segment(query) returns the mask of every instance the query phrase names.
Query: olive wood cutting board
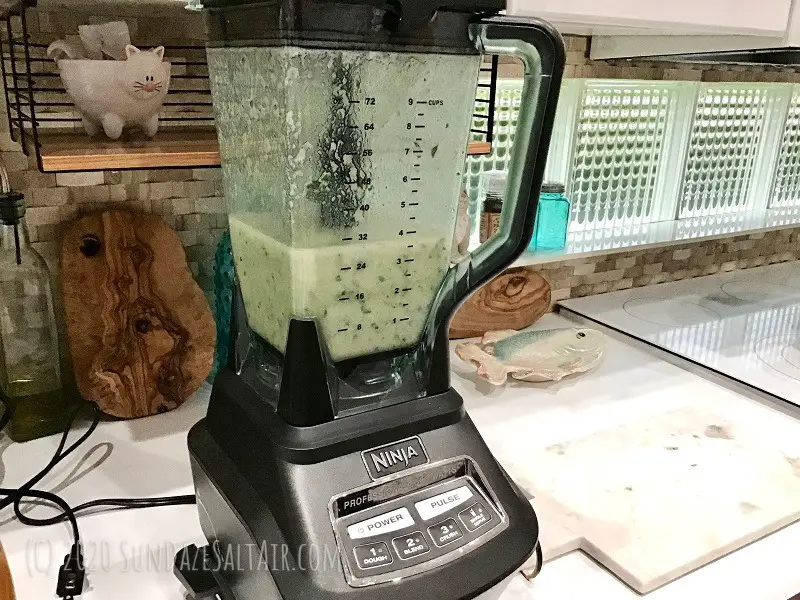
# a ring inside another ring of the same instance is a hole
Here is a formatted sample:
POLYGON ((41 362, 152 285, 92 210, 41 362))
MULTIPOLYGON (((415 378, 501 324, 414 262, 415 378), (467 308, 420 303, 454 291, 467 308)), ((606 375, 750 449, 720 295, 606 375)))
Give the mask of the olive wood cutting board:
POLYGON ((505 330, 509 329, 520 330, 533 324, 549 311, 551 302, 551 290, 549 284, 531 267, 516 267, 508 270, 481 288, 460 307, 451 321, 449 339, 459 339, 483 336, 488 331, 505 330))
POLYGON ((66 315, 68 342, 79 390, 86 399, 97 403, 103 412, 120 418, 135 418, 161 413, 178 407, 198 388, 210 372, 216 338, 214 319, 204 294, 192 277, 179 236, 157 215, 121 211, 107 211, 86 216, 70 224, 62 237, 60 252, 61 283, 66 315))

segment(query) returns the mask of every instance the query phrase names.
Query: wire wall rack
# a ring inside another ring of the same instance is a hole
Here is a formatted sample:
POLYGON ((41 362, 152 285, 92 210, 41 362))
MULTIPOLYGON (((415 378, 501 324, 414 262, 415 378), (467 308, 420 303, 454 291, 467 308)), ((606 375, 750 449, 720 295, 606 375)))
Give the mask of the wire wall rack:
MULTIPOLYGON (((3 79, 7 118, 12 139, 20 144, 24 153, 34 159, 39 170, 46 173, 115 170, 218 167, 220 163, 205 49, 205 45, 165 45, 165 60, 171 63, 170 89, 160 115, 160 130, 152 140, 141 134, 126 132, 122 139, 113 142, 101 136, 88 137, 82 127, 82 119, 68 95, 62 83, 56 62, 47 56, 48 40, 32 34, 29 22, 36 9, 36 0, 21 0, 1 15, 0 30, 0 75, 3 79)), ((499 66, 498 56, 491 56, 481 65, 468 151, 470 155, 490 154, 492 147, 499 66)), ((89 3, 85 11, 92 11, 89 3)))

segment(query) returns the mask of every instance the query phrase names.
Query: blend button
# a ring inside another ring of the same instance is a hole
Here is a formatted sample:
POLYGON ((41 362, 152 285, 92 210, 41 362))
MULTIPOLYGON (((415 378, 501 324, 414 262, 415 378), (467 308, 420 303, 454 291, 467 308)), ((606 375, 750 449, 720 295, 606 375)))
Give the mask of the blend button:
POLYGON ((430 551, 430 547, 422 532, 415 532, 405 536, 395 538, 392 542, 396 552, 402 560, 408 560, 427 553, 430 551))
POLYGON ((442 547, 454 542, 463 537, 463 533, 454 519, 451 518, 429 528, 428 531, 436 545, 442 547))
POLYGON ((466 510, 459 513, 459 517, 469 532, 473 532, 488 523, 492 520, 492 515, 486 508, 483 503, 479 502, 466 510))
POLYGON ((386 543, 381 542, 354 547, 354 552, 358 566, 365 570, 390 565, 393 561, 392 555, 386 543))
POLYGON ((473 493, 467 485, 462 487, 443 493, 420 502, 416 503, 415 507, 423 520, 427 521, 445 513, 458 506, 462 505, 473 497, 473 493))

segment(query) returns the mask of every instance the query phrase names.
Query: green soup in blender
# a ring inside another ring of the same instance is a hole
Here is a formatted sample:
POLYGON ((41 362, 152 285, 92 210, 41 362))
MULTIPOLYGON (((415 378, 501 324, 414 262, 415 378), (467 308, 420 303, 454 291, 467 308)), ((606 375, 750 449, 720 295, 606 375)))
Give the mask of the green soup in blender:
POLYGON ((432 304, 448 271, 479 58, 474 56, 262 47, 242 48, 209 48, 209 57, 219 128, 233 252, 249 327, 280 351, 284 352, 291 319, 316 319, 324 345, 334 362, 414 346, 421 340, 432 304), (251 118, 240 118, 243 105, 251 118))

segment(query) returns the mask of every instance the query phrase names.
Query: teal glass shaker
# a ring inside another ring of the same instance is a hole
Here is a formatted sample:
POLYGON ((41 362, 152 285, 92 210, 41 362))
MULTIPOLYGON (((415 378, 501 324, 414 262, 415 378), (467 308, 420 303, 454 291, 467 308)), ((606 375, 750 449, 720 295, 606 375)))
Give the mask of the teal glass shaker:
POLYGON ((542 186, 531 249, 540 250, 559 250, 564 248, 566 244, 570 214, 570 200, 564 195, 565 187, 562 183, 546 183, 542 186))

